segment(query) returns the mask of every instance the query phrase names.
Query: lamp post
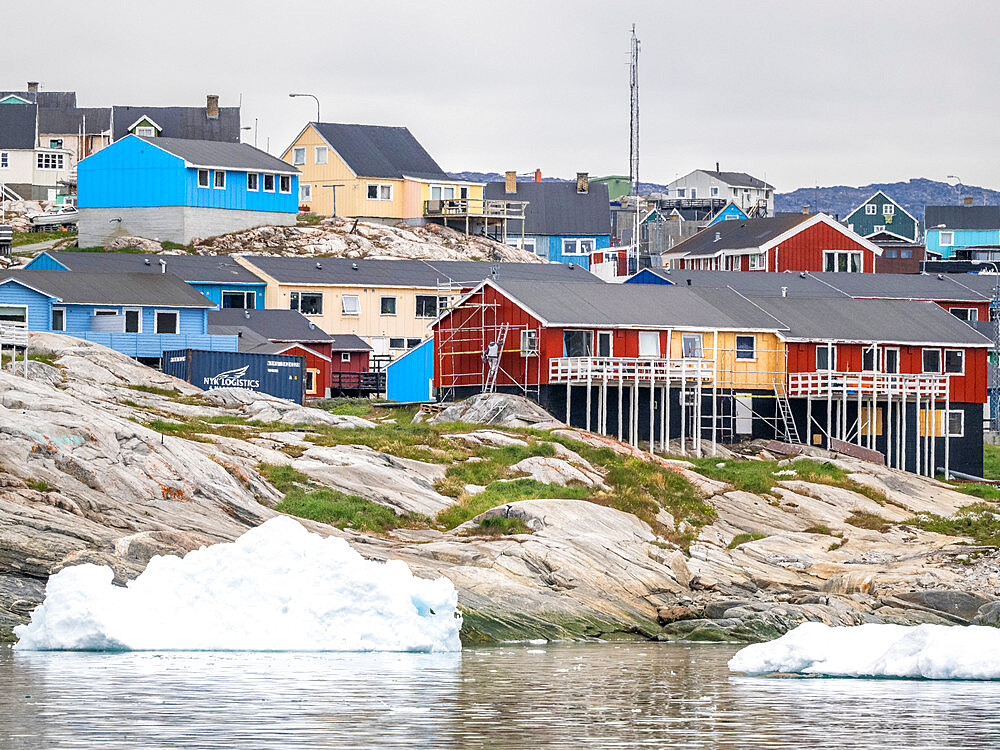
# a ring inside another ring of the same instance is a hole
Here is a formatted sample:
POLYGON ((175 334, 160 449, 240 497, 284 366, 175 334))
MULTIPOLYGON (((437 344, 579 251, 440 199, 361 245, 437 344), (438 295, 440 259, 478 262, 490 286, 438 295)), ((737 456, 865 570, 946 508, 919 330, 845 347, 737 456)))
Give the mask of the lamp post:
POLYGON ((254 126, 242 126, 241 129, 243 131, 248 131, 252 129, 254 133, 254 137, 253 144, 255 148, 257 148, 258 118, 255 117, 254 122, 254 126))
POLYGON ((291 98, 302 97, 309 97, 315 100, 316 104, 316 122, 320 122, 320 101, 318 97, 314 94, 308 93, 290 93, 289 96, 291 98))
POLYGON ((995 276, 994 291, 990 306, 990 322, 992 326, 993 340, 993 368, 994 378, 988 378, 990 404, 990 430, 995 432, 1000 418, 1000 383, 995 382, 997 368, 1000 364, 1000 327, 1000 323, 997 319, 997 312, 1000 307, 1000 269, 995 261, 972 260, 974 265, 987 265, 992 266, 995 276))

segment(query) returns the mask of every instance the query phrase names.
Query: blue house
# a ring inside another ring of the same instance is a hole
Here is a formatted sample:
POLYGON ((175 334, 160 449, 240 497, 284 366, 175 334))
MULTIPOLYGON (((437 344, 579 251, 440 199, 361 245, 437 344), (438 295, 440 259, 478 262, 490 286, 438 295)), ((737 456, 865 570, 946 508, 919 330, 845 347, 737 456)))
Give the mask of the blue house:
POLYGON ((707 222, 706 226, 711 226, 721 221, 734 220, 744 220, 749 218, 749 214, 732 201, 728 201, 730 202, 721 209, 707 222))
POLYGON ((77 169, 77 204, 80 212, 78 244, 82 247, 103 246, 117 236, 130 235, 188 245, 194 240, 266 225, 294 225, 298 206, 298 169, 247 144, 129 135, 79 162, 77 169))
POLYGON ((508 220, 507 243, 530 251, 549 261, 575 264, 590 270, 590 254, 610 248, 611 214, 607 183, 590 184, 586 176, 581 173, 576 182, 515 182, 516 190, 508 191, 505 182, 487 183, 484 192, 485 200, 514 200, 527 202, 524 219, 508 220))
POLYGON ((386 366, 386 396, 388 400, 401 402, 429 401, 433 399, 434 359, 434 341, 433 336, 407 352, 386 366))
POLYGON ((189 284, 220 308, 264 309, 266 282, 229 256, 171 255, 155 255, 120 253, 45 251, 34 258, 24 267, 29 270, 52 270, 91 273, 132 273, 173 274, 189 284))
POLYGON ((192 348, 220 351, 238 351, 238 336, 210 335, 207 330, 207 313, 216 306, 173 274, 129 273, 72 273, 61 271, 23 270, 0 272, 0 343, 8 346, 25 344, 28 331, 62 333, 104 345, 132 357, 154 363, 161 359, 164 351, 192 348))
POLYGON ((925 206, 925 243, 928 253, 939 253, 942 259, 947 260, 963 253, 967 248, 1000 245, 1000 206, 952 205, 948 206, 925 206))

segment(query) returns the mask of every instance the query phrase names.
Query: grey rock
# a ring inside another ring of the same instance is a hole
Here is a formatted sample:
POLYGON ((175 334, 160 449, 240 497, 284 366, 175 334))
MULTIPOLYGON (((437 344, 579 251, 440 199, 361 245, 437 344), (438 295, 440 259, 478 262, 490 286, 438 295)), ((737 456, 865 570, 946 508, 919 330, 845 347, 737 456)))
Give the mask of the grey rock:
POLYGON ((929 590, 905 592, 896 594, 897 599, 960 618, 965 621, 971 621, 976 617, 980 607, 989 602, 988 598, 980 595, 958 590, 950 590, 933 589, 929 590))
POLYGON ((973 625, 979 625, 995 627, 1000 627, 1000 601, 991 601, 981 606, 972 621, 973 625))

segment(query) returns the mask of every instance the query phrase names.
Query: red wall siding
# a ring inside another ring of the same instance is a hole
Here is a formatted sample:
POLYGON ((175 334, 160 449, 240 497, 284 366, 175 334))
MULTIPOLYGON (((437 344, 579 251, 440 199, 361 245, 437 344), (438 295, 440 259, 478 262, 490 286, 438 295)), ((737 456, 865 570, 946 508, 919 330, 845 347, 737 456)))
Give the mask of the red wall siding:
POLYGON ((330 362, 318 356, 311 350, 299 345, 294 345, 284 351, 283 354, 305 357, 307 369, 320 371, 314 381, 314 391, 306 393, 310 396, 323 397, 330 385, 331 379, 331 371, 330 362))
POLYGON ((819 272, 824 270, 823 251, 830 250, 862 251, 862 271, 870 273, 874 272, 874 253, 867 249, 857 241, 827 225, 820 223, 801 231, 768 252, 767 269, 778 271, 808 271, 819 272))
POLYGON ((369 369, 369 364, 370 352, 366 351, 362 352, 355 351, 349 352, 333 351, 331 369, 334 372, 367 372, 369 369), (343 361, 343 354, 349 354, 350 361, 343 361))

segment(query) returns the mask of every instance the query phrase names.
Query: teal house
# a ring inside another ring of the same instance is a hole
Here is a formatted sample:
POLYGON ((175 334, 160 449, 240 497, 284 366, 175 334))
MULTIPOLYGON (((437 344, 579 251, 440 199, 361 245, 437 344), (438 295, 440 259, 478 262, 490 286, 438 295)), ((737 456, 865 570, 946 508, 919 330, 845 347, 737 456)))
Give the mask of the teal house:
POLYGON ((919 235, 919 221, 897 202, 880 190, 867 200, 855 208, 845 219, 846 226, 858 235, 868 238, 882 234, 891 235, 901 240, 916 242, 919 235))
POLYGON ((950 206, 926 206, 925 211, 925 242, 928 253, 937 253, 945 260, 956 257, 966 256, 968 248, 996 246, 1000 244, 1000 206, 952 205, 950 206))

